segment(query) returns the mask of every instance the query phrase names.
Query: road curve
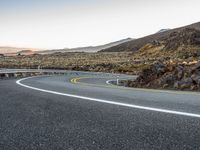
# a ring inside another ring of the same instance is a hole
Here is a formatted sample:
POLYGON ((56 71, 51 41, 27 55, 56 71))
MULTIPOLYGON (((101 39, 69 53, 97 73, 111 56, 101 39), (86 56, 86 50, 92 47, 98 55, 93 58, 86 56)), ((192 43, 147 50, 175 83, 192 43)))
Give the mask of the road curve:
POLYGON ((107 80, 125 79, 134 77, 123 75, 116 75, 100 73, 74 72, 68 72, 64 75, 46 76, 33 77, 17 80, 13 79, 9 80, 0 80, 0 144, 0 148, 5 149, 76 149, 114 149, 112 150, 123 149, 200 149, 200 145, 199 141, 200 135, 200 93, 190 92, 181 92, 140 89, 135 89, 123 87, 119 87, 108 84, 107 80))

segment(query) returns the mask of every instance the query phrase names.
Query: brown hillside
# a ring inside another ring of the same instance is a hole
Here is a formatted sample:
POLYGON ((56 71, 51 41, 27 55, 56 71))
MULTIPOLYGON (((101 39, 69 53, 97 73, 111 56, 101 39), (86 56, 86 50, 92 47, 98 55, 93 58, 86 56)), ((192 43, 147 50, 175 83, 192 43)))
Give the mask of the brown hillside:
POLYGON ((167 38, 169 37, 169 35, 175 32, 178 32, 183 29, 187 28, 191 28, 197 30, 199 30, 200 32, 200 22, 193 24, 187 26, 174 29, 163 32, 158 33, 141 38, 127 42, 124 43, 107 49, 102 50, 101 52, 113 52, 130 51, 136 51, 140 49, 142 47, 148 43, 150 43, 154 41, 162 41, 167 38))

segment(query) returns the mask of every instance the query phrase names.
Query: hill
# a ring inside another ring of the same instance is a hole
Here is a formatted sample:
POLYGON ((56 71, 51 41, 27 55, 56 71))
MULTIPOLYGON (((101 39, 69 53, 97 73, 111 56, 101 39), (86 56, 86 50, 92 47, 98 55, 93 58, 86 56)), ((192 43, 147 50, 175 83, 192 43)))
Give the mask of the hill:
POLYGON ((0 47, 0 54, 6 54, 11 53, 9 54, 13 53, 16 53, 21 51, 28 50, 35 51, 40 49, 29 48, 25 48, 11 47, 0 47))
POLYGON ((184 29, 189 28, 197 30, 200 30, 200 22, 196 23, 186 26, 174 29, 168 30, 162 32, 158 32, 152 35, 147 36, 137 39, 126 42, 119 45, 102 50, 101 52, 114 52, 131 51, 136 51, 143 47, 145 45, 154 41, 162 41, 166 39, 170 36, 170 34, 179 32, 184 29))
POLYGON ((165 36, 163 36, 155 40, 155 39, 146 43, 138 50, 134 52, 133 56, 136 60, 140 60, 144 64, 147 66, 139 73, 139 77, 136 80, 128 82, 128 86, 134 87, 147 88, 163 88, 167 89, 190 90, 195 90, 200 91, 200 34, 199 23, 195 24, 173 30, 169 32, 165 32, 165 36))
POLYGON ((110 43, 102 45, 96 46, 81 47, 68 49, 68 48, 61 49, 49 50, 42 50, 30 48, 26 48, 10 47, 0 47, 0 54, 5 54, 7 56, 15 56, 19 54, 19 53, 22 54, 28 55, 29 54, 51 54, 58 53, 75 52, 97 52, 103 49, 106 49, 111 47, 116 46, 125 42, 127 42, 132 40, 134 39, 128 38, 126 39, 125 39, 110 43))
POLYGON ((38 54, 49 54, 58 53, 73 52, 97 52, 103 50, 101 49, 106 49, 111 47, 116 46, 125 42, 127 42, 132 40, 134 39, 128 38, 126 39, 125 39, 118 41, 106 44, 105 45, 95 46, 82 47, 67 49, 69 48, 61 49, 51 50, 39 51, 38 54))

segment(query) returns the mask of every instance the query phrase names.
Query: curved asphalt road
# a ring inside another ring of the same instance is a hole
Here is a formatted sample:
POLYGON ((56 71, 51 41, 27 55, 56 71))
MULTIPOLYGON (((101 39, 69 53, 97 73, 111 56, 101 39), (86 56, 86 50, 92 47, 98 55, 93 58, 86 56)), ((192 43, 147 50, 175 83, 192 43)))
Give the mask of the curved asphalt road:
POLYGON ((121 75, 121 76, 99 73, 69 72, 65 75, 61 76, 44 76, 24 79, 16 81, 15 79, 5 80, 0 80, 0 149, 17 150, 29 149, 41 150, 60 150, 64 149, 75 150, 86 150, 111 149, 115 150, 138 149, 200 149, 200 93, 147 90, 118 87, 106 84, 106 81, 111 80, 130 78, 130 76, 121 75))

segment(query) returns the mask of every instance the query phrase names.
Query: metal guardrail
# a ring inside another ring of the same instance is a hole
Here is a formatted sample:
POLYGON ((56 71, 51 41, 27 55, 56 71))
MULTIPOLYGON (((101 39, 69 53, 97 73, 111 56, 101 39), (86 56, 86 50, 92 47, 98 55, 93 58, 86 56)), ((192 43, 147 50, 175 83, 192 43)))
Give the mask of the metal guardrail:
MULTIPOLYGON (((55 75, 53 74, 60 75, 65 75, 69 74, 70 75, 81 76, 79 75, 83 76, 87 75, 92 76, 96 76, 100 77, 101 76, 106 77, 117 78, 121 76, 120 74, 107 73, 99 72, 91 72, 81 71, 65 70, 61 70, 43 69, 8 69, 0 68, 0 78, 4 78, 17 77, 15 78, 24 77, 32 76, 43 75, 55 75)), ((134 76, 127 75, 123 75, 123 77, 130 78, 134 78, 134 76)), ((120 80, 122 80, 121 78, 120 80)))
POLYGON ((4 78, 17 77, 25 77, 29 76, 44 75, 62 74, 65 74, 66 72, 66 70, 50 70, 34 69, 0 69, 0 78, 4 78))
POLYGON ((38 69, 0 69, 0 74, 5 73, 17 73, 22 72, 20 73, 27 72, 53 72, 64 73, 67 71, 65 70, 48 70, 44 69, 46 70, 38 69))

